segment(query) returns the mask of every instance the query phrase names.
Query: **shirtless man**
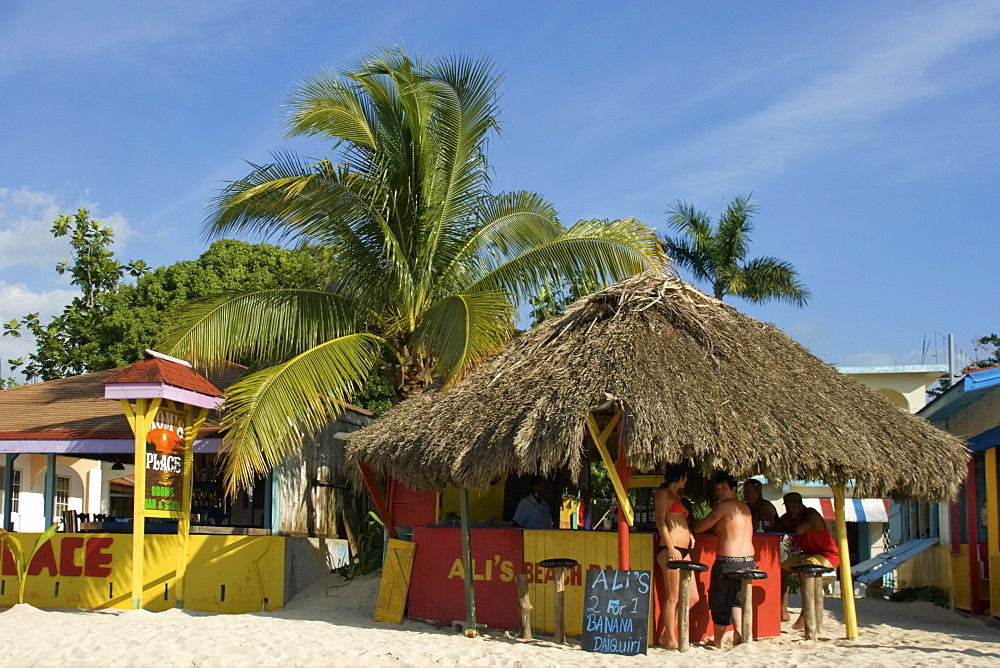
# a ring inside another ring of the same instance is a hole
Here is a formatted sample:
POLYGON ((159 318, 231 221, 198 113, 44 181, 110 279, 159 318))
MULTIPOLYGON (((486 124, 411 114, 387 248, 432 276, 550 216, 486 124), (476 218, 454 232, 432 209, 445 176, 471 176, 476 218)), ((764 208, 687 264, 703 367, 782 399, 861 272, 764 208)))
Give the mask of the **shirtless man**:
MULTIPOLYGON (((677 629, 678 609, 680 582, 680 571, 669 569, 668 561, 689 560, 688 552, 694 545, 694 540, 688 525, 688 511, 681 502, 681 493, 687 480, 687 467, 681 464, 668 466, 665 476, 665 481, 657 491, 654 499, 655 507, 655 520, 659 541, 659 546, 656 558, 665 591, 662 607, 664 634, 660 639, 660 644, 669 649, 678 649, 677 629)), ((697 587, 692 577, 690 603, 692 607, 698 600, 697 587)))
POLYGON ((693 530, 696 534, 714 528, 718 536, 718 551, 711 573, 711 582, 708 594, 709 606, 714 627, 714 645, 720 649, 726 629, 731 623, 734 628, 734 645, 741 643, 742 614, 741 585, 738 580, 730 580, 725 576, 729 573, 744 570, 754 569, 753 526, 749 507, 737 497, 737 480, 724 472, 716 476, 715 491, 719 502, 708 516, 695 524, 693 530))

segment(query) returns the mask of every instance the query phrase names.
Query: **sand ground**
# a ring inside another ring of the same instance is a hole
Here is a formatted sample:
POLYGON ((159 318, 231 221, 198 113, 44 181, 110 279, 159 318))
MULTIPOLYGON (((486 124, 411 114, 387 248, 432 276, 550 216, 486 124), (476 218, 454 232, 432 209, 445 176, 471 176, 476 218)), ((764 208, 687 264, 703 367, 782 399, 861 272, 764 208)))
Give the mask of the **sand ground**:
POLYGON ((647 656, 623 657, 582 652, 577 642, 558 647, 546 637, 530 642, 513 639, 499 631, 472 640, 450 630, 407 619, 401 626, 371 621, 379 580, 372 576, 349 582, 334 574, 299 594, 284 609, 270 613, 227 615, 176 610, 157 613, 142 611, 43 611, 24 604, 0 612, 0 666, 40 665, 105 666, 189 665, 220 666, 290 665, 300 666, 421 665, 554 666, 583 665, 812 666, 1000 665, 1000 631, 981 622, 925 603, 895 603, 871 599, 857 600, 861 637, 855 641, 844 641, 839 599, 827 599, 826 632, 819 642, 806 642, 786 624, 781 637, 722 651, 695 645, 686 655, 652 647, 647 656))

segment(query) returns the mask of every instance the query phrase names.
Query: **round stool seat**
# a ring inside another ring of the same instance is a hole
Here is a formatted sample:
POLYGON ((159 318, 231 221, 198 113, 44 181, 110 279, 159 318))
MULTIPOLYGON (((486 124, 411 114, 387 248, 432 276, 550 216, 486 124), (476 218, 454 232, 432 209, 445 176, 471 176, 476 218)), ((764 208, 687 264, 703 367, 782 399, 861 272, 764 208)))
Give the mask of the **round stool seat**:
POLYGON ((540 561, 540 565, 545 568, 572 568, 578 565, 579 561, 569 558, 553 558, 540 561))
POLYGON ((767 579, 768 575, 763 571, 752 569, 730 572, 726 574, 727 579, 734 580, 758 580, 767 579))
POLYGON ((835 570, 832 567, 812 564, 802 564, 792 567, 792 570, 798 573, 802 573, 814 575, 824 574, 835 570))
POLYGON ((704 564, 697 562, 682 560, 674 560, 668 562, 668 566, 670 569, 691 571, 692 572, 704 572, 708 570, 708 566, 704 564))

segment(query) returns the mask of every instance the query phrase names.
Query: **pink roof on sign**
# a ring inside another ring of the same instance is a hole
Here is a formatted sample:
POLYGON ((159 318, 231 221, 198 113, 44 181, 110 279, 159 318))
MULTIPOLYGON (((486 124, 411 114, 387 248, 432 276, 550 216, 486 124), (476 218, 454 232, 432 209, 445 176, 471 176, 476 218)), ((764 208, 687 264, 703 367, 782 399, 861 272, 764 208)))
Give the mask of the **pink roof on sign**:
POLYGON ((142 360, 120 370, 102 382, 106 385, 162 384, 213 397, 222 397, 223 393, 205 378, 194 371, 187 362, 158 354, 147 359, 142 360))

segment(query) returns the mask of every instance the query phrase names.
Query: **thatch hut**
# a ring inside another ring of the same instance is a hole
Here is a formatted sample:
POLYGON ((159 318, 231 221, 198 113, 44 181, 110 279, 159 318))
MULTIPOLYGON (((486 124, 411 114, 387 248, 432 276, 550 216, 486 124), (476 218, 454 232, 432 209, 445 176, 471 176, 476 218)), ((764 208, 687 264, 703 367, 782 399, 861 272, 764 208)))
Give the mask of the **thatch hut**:
MULTIPOLYGON (((961 441, 900 409, 817 358, 772 325, 752 319, 672 277, 649 271, 579 300, 564 313, 519 336, 450 391, 424 393, 397 406, 370 426, 350 436, 347 456, 361 464, 371 488, 369 471, 396 479, 412 489, 461 488, 485 488, 502 475, 565 472, 577 480, 597 450, 607 465, 619 502, 619 565, 629 568, 629 526, 634 523, 626 491, 629 467, 652 472, 660 464, 692 459, 705 470, 722 469, 738 477, 762 474, 773 480, 813 479, 830 484, 835 500, 842 584, 852 591, 844 508, 845 483, 853 481, 857 495, 935 500, 954 499, 965 475, 968 453, 961 441), (618 459, 612 463, 609 434, 617 430, 618 459)), ((464 530, 468 621, 475 628, 468 533, 464 530)), ((858 637, 852 596, 843 598, 848 638, 858 637)))
POLYGON ((587 419, 593 412, 624 407, 623 439, 630 467, 652 470, 657 463, 689 459, 742 476, 761 474, 776 480, 805 479, 837 484, 853 480, 859 494, 930 500, 954 499, 965 473, 968 453, 961 441, 904 412, 818 358, 770 324, 760 322, 672 277, 647 272, 577 301, 562 317, 554 318, 516 338, 449 392, 427 392, 407 401, 349 439, 348 456, 417 490, 449 486, 483 488, 500 474, 565 471, 578 476, 587 460, 587 419))

